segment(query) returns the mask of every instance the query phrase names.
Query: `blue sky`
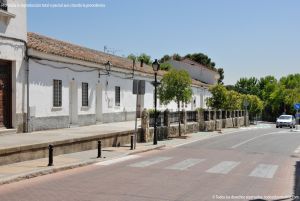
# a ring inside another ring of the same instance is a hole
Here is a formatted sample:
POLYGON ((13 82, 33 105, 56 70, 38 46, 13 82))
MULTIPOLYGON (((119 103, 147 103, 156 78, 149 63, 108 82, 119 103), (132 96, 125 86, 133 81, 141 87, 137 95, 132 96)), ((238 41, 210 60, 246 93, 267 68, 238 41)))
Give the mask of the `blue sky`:
POLYGON ((207 54, 217 65, 225 69, 225 84, 233 84, 241 77, 273 75, 278 78, 284 75, 300 72, 300 1, 296 0, 59 0, 28 0, 28 3, 94 3, 105 4, 105 8, 28 8, 28 30, 102 51, 105 45, 112 50, 116 50, 116 54, 122 55, 146 53, 155 58, 159 58, 166 54, 178 53, 184 55, 188 53, 201 52, 207 54))

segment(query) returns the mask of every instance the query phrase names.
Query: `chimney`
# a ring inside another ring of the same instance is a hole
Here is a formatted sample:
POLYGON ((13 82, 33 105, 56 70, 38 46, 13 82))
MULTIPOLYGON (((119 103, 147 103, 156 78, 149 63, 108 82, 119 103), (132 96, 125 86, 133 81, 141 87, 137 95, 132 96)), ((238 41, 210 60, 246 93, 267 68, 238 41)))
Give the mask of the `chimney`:
POLYGON ((140 67, 143 67, 144 61, 142 58, 140 62, 140 67))

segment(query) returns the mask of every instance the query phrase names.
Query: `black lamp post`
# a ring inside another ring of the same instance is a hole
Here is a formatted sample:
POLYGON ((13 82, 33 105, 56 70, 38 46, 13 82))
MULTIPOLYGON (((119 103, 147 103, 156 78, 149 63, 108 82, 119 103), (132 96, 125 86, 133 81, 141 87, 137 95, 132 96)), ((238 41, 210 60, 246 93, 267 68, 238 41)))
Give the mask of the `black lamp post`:
POLYGON ((153 144, 156 145, 157 143, 157 87, 159 84, 157 81, 157 73, 160 67, 160 65, 156 58, 155 60, 152 64, 152 66, 155 76, 155 82, 154 80, 153 84, 155 88, 155 98, 154 103, 155 107, 154 116, 155 120, 154 125, 154 129, 153 144))

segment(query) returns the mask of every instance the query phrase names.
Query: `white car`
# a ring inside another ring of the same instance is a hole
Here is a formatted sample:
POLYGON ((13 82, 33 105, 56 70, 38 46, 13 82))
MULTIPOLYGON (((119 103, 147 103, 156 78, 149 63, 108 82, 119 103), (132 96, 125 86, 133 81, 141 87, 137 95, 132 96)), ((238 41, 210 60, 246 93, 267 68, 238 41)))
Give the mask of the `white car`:
POLYGON ((276 124, 276 128, 281 127, 279 128, 286 127, 295 128, 296 122, 295 117, 292 115, 282 115, 278 118, 277 119, 276 124))

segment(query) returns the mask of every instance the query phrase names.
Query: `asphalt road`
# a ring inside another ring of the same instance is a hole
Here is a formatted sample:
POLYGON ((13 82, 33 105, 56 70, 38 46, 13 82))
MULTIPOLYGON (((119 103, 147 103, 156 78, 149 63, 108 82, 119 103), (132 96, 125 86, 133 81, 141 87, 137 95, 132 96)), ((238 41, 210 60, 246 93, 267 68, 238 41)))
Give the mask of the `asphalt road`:
POLYGON ((191 201, 220 200, 292 200, 289 196, 298 195, 297 186, 300 169, 298 153, 300 155, 300 132, 291 132, 287 129, 278 129, 272 128, 249 130, 244 130, 230 134, 201 141, 170 149, 154 151, 142 154, 130 156, 120 159, 62 172, 7 185, 0 186, 0 201, 130 201, 191 201))

